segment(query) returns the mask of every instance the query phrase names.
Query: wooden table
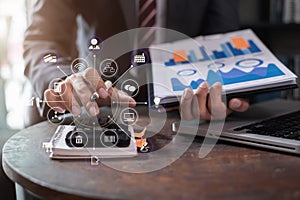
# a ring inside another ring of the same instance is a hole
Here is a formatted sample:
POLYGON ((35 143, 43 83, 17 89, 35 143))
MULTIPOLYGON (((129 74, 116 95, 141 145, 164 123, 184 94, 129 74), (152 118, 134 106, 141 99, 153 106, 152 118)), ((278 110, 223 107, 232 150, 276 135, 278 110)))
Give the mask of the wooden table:
MULTIPOLYGON (((196 138, 188 150, 176 161, 170 165, 160 170, 148 173, 135 174, 122 172, 102 165, 92 168, 84 161, 63 161, 51 160, 42 148, 42 143, 50 138, 56 127, 48 122, 44 122, 21 131, 8 140, 3 150, 3 166, 6 173, 13 181, 39 196, 51 199, 164 199, 281 199, 300 199, 300 158, 296 156, 267 151, 228 143, 219 142, 205 159, 199 159, 198 154, 202 142, 202 138, 196 138)), ((162 132, 165 137, 157 138, 158 143, 173 136, 169 125, 179 117, 173 113, 169 118, 162 132)))

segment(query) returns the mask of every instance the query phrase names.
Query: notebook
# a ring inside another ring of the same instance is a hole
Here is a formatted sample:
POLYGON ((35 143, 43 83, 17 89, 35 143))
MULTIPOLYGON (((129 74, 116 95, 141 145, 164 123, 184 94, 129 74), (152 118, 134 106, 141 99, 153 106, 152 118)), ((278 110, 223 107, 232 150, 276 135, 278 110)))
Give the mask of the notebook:
MULTIPOLYGON (((59 125, 56 130, 49 142, 43 144, 43 146, 50 154, 50 158, 57 159, 72 159, 89 158, 92 156, 96 156, 100 158, 111 158, 132 157, 137 155, 137 150, 136 143, 133 133, 134 135, 133 127, 129 125, 120 124, 116 123, 112 120, 104 122, 106 127, 100 125, 100 120, 103 120, 103 118, 99 118, 99 124, 96 125, 95 123, 90 126, 87 126, 89 120, 85 120, 86 125, 80 124, 78 121, 74 120, 76 125, 59 125)), ((81 119, 81 123, 84 121, 81 119)))

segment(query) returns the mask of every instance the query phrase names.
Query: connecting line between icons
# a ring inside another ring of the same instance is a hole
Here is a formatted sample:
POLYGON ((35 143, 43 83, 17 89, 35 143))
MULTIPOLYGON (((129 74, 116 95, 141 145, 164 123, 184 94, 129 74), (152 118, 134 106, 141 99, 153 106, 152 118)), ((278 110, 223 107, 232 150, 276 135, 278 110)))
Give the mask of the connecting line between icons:
POLYGON ((108 114, 108 118, 112 120, 112 122, 116 125, 121 129, 123 130, 127 136, 132 137, 131 135, 128 135, 126 131, 125 132, 124 130, 113 118, 109 115, 108 114))
POLYGON ((70 76, 64 72, 60 67, 61 66, 57 66, 57 68, 66 76, 70 76))
POLYGON ((119 126, 115 120, 109 115, 108 114, 108 118, 112 120, 114 124, 115 123, 118 127, 119 126))
POLYGON ((95 122, 93 122, 93 150, 95 150, 95 122))
MULTIPOLYGON (((145 102, 136 102, 136 104, 141 105, 146 105, 149 103, 145 102)), ((128 102, 117 102, 113 101, 112 103, 114 104, 118 104, 119 103, 123 104, 130 103, 128 102)))
POLYGON ((42 100, 38 101, 41 103, 46 102, 44 103, 51 102, 69 102, 67 101, 47 101, 42 100))
POLYGON ((120 76, 119 77, 117 80, 112 83, 112 87, 115 83, 117 83, 119 79, 121 79, 132 67, 133 69, 133 65, 131 65, 130 68, 129 68, 120 76))
POLYGON ((94 77, 96 74, 95 75, 96 71, 96 55, 95 54, 93 55, 94 61, 93 60, 94 68, 95 69, 94 72, 94 77))

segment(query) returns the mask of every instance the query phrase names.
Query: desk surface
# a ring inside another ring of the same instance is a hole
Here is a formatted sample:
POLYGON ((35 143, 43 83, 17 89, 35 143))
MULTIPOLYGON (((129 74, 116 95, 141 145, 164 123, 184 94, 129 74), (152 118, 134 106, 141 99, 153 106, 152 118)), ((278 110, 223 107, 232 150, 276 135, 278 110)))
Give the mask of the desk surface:
MULTIPOLYGON (((266 151, 259 149, 219 142, 205 159, 199 159, 198 154, 202 139, 197 138, 183 156, 170 165, 160 170, 149 173, 135 174, 121 172, 100 164, 99 166, 92 168, 84 161, 63 161, 51 160, 42 148, 42 143, 50 138, 56 127, 46 122, 37 125, 21 131, 8 140, 3 150, 3 166, 5 171, 10 178, 35 194, 53 199, 87 199, 91 198, 106 199, 197 199, 201 198, 244 199, 300 199, 300 158, 295 156, 266 151)), ((175 121, 176 117, 170 117, 162 132, 168 137, 172 137, 170 126, 171 122, 175 121)))

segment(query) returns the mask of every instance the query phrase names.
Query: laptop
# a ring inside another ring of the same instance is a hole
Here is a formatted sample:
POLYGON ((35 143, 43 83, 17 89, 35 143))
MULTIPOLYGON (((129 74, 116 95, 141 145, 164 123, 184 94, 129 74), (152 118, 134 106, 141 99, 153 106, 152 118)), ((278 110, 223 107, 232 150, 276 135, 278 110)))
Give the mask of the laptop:
MULTIPOLYGON (((300 101, 296 101, 277 99, 252 105, 248 111, 244 113, 235 113, 228 117, 225 122, 219 139, 222 140, 248 145, 297 154, 300 155, 300 101)), ((180 123, 180 131, 188 135, 193 130, 195 130, 195 122, 174 122, 172 125, 172 131, 177 132, 180 123)), ((199 125, 197 136, 206 136, 214 138, 215 136, 207 132, 209 126, 209 122, 201 121, 196 123, 199 125)), ((212 122, 216 124, 221 122, 212 122)))

